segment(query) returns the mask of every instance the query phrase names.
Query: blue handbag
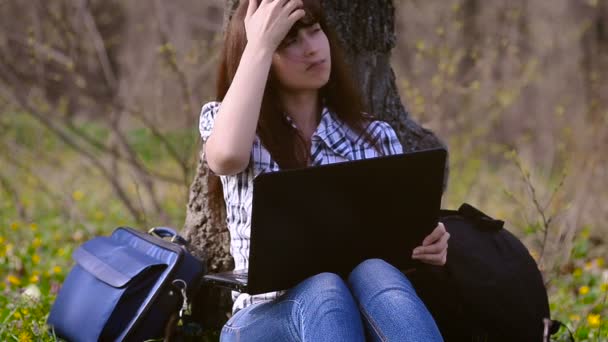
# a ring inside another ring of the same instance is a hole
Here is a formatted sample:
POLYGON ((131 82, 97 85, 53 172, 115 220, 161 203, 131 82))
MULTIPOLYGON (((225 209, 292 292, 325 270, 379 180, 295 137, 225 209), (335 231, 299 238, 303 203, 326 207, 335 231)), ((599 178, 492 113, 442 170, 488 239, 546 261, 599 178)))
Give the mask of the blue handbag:
POLYGON ((75 265, 66 278, 51 309, 47 322, 57 336, 70 341, 140 341, 163 338, 165 328, 171 317, 187 307, 187 298, 194 296, 204 272, 204 265, 200 260, 188 253, 185 247, 186 241, 168 227, 152 228, 148 234, 126 227, 119 227, 108 237, 97 237, 84 243, 73 254, 75 265), (171 238, 169 242, 162 238, 171 238))

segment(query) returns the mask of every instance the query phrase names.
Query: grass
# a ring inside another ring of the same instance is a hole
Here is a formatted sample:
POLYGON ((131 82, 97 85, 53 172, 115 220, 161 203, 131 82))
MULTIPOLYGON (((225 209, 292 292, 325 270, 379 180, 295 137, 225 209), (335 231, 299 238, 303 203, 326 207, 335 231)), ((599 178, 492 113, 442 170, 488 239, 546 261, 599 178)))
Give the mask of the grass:
MULTIPOLYGON (((14 114, 1 116, 2 123, 10 129, 0 140, 0 160, 3 164, 0 174, 8 179, 18 195, 18 202, 0 187, 0 341, 52 341, 57 339, 46 329, 45 323, 52 303, 62 282, 72 266, 71 253, 83 242, 97 235, 107 235, 117 226, 137 226, 130 215, 101 178, 53 136, 23 115, 14 114), (16 147, 19 154, 18 160, 31 167, 30 172, 6 163, 3 153, 13 152, 16 147)), ((465 154, 459 152, 459 141, 452 141, 451 145, 451 169, 450 184, 443 206, 452 208, 464 201, 471 202, 491 215, 508 220, 510 227, 529 247, 533 255, 538 258, 539 244, 542 234, 538 215, 528 213, 527 220, 521 219, 522 206, 528 207, 530 203, 525 186, 513 187, 523 182, 508 153, 496 146, 465 154)), ((594 243, 595 223, 579 229, 573 243, 572 253, 566 259, 552 258, 545 268, 553 318, 563 321, 572 330, 579 341, 608 341, 608 332, 606 296, 608 292, 608 270, 603 257, 604 245, 594 243)), ((172 168, 158 141, 145 129, 136 129, 129 134, 140 158, 150 165, 156 165, 165 172, 172 168)), ((185 217, 185 189, 175 185, 159 183, 163 207, 169 214, 169 224, 179 229, 185 217)), ((553 174, 543 178, 543 173, 532 169, 533 179, 538 190, 555 188, 559 177, 553 174)), ((167 135, 176 143, 194 139, 195 132, 175 132, 167 135)), ((91 124, 85 128, 98 137, 106 137, 107 131, 91 124)), ((148 223, 157 220, 152 210, 146 210, 148 223)), ((136 185, 129 188, 130 195, 136 196, 138 190, 136 185)))

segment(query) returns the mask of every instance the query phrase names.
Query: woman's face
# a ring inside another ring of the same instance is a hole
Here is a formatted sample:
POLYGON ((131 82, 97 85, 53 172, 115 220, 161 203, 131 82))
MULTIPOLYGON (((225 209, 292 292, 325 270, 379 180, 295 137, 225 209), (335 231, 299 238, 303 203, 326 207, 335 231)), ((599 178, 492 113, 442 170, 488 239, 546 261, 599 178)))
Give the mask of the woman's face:
POLYGON ((272 66, 272 70, 276 78, 283 87, 291 91, 316 89, 317 90, 324 86, 329 80, 331 67, 331 56, 328 38, 318 22, 310 26, 300 28, 297 33, 286 37, 273 55, 272 66))

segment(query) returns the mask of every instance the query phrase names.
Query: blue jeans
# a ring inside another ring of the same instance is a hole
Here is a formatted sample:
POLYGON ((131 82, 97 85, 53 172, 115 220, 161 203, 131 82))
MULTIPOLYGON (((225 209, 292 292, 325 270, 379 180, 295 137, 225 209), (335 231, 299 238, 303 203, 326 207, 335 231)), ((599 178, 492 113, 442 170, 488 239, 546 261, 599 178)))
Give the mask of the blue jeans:
POLYGON ((346 283, 338 275, 330 273, 321 273, 305 280, 274 301, 253 304, 237 312, 222 329, 220 341, 365 341, 366 336, 373 341, 442 341, 441 335, 431 315, 404 274, 391 265, 380 259, 369 259, 358 265, 350 274, 346 283))

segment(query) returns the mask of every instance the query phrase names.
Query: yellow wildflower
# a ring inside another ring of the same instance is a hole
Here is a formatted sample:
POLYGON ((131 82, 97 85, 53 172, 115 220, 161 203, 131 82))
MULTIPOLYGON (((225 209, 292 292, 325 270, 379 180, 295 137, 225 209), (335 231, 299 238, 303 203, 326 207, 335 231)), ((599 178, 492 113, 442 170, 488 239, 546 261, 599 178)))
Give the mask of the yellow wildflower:
POLYGON ((599 314, 591 314, 587 317, 587 321, 588 325, 592 328, 596 328, 599 327, 601 319, 599 314))
POLYGON ((582 295, 586 295, 589 291, 590 290, 588 286, 583 286, 579 288, 579 294, 582 295))
POLYGON ((605 263, 605 261, 602 257, 596 259, 596 263, 598 267, 603 267, 605 263))
POLYGON ((12 315, 17 319, 21 319, 22 317, 20 312, 16 312, 12 315))
POLYGON ((25 331, 22 331, 18 336, 18 341, 21 342, 30 342, 32 341, 32 337, 29 332, 25 331))
POLYGON ((577 278, 581 277, 583 273, 582 269, 578 268, 577 268, 573 271, 573 275, 576 279, 577 278))
POLYGON ((577 322, 575 321, 580 321, 580 316, 576 314, 573 314, 569 316, 570 321, 577 322))
POLYGON ((4 243, 5 240, 4 237, 0 236, 0 245, 4 243))
POLYGON ((59 272, 60 274, 62 270, 60 266, 54 266, 53 269, 53 273, 58 274, 59 272))
POLYGON ((35 248, 37 248, 41 246, 42 244, 42 239, 41 241, 40 237, 35 237, 33 241, 32 242, 32 246, 35 248))
POLYGON ((29 278, 29 282, 33 284, 33 283, 37 283, 39 280, 39 276, 37 275, 33 275, 29 278))
POLYGON ((21 312, 24 316, 27 316, 29 314, 29 310, 25 308, 23 308, 22 307, 21 312))
POLYGON ((32 262, 35 264, 39 264, 40 260, 40 256, 38 254, 34 254, 32 257, 32 262))
POLYGON ((11 222, 10 228, 13 230, 17 230, 19 227, 19 223, 17 222, 13 222, 12 224, 11 222))
POLYGON ((103 220, 105 216, 103 212, 99 211, 96 211, 94 214, 94 219, 98 221, 99 221, 103 220))
POLYGON ((608 283, 604 283, 600 285, 600 287, 601 291, 605 292, 608 291, 608 283))
POLYGON ((36 230, 37 232, 38 227, 39 226, 35 223, 31 223, 30 225, 30 229, 35 232, 36 230))
POLYGON ((585 271, 586 269, 587 271, 592 269, 593 267, 593 262, 589 261, 590 262, 586 262, 584 267, 585 271))
POLYGON ((9 275, 7 278, 8 282, 13 285, 18 286, 22 283, 21 282, 19 278, 13 275, 9 275))
POLYGON ((79 201, 83 199, 84 197, 84 196, 83 192, 77 190, 73 192, 72 197, 74 201, 79 201))

